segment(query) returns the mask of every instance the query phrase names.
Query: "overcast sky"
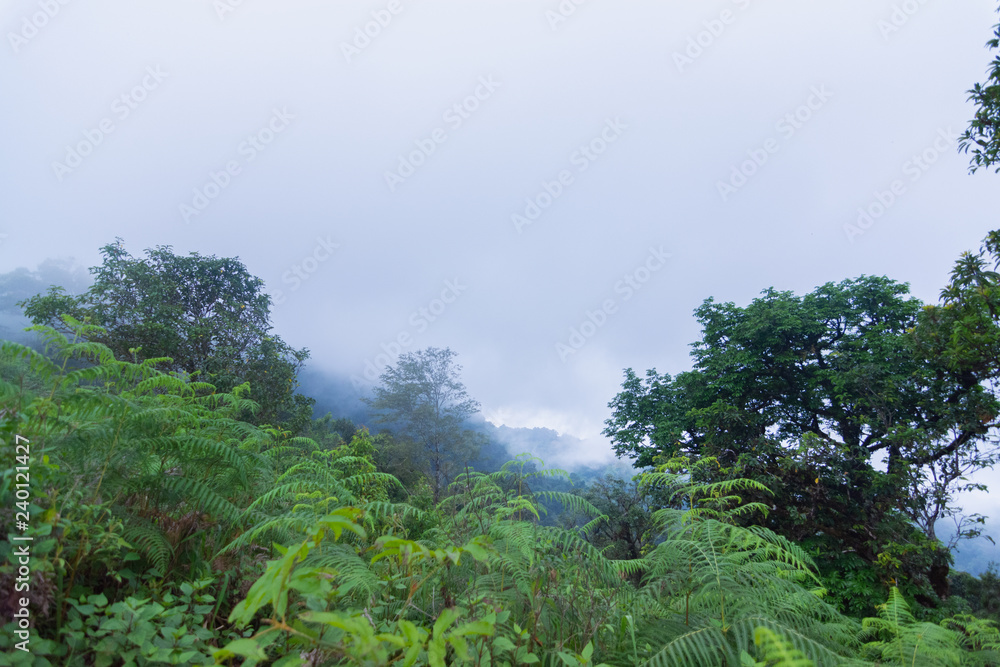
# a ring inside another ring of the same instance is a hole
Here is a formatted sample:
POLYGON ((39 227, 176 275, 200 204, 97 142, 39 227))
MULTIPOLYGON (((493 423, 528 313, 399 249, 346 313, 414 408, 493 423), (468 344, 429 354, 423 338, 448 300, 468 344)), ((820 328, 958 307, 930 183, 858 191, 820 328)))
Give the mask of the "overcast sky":
POLYGON ((385 0, 334 2, 298 0, 172 0, 162 2, 7 0, 0 10, 0 124, 0 268, 33 267, 48 257, 74 257, 83 267, 99 263, 99 248, 120 235, 133 256, 154 245, 242 259, 276 299, 275 328, 289 344, 311 348, 314 367, 362 379, 390 358, 377 355, 447 345, 458 353, 467 386, 492 421, 513 426, 546 426, 586 440, 581 461, 610 456, 600 432, 625 367, 675 373, 689 368, 688 346, 700 333, 691 311, 708 296, 745 304, 768 285, 801 293, 826 282, 875 273, 910 282, 915 296, 933 302, 960 252, 975 248, 996 221, 1000 176, 985 172, 972 176, 954 141, 973 114, 965 92, 985 76, 995 0, 844 0, 837 2, 730 0, 691 3, 618 0, 385 0), (874 214, 858 225, 859 207, 874 214))

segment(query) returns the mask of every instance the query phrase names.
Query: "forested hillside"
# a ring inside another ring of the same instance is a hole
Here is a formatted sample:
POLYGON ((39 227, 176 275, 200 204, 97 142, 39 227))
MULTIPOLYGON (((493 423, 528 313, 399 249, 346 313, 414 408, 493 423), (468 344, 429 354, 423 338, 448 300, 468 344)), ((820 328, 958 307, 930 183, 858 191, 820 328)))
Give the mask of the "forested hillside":
POLYGON ((635 479, 586 479, 550 468, 528 454, 507 461, 473 421, 480 404, 466 394, 455 352, 432 348, 399 356, 366 403, 376 434, 346 418, 311 417, 311 400, 297 393, 297 373, 308 354, 270 333, 269 298, 239 260, 177 255, 163 247, 135 259, 118 243, 107 246, 93 286, 76 296, 56 288, 20 302, 46 344, 43 352, 9 340, 0 348, 6 545, 3 570, 6 664, 566 664, 651 665, 1000 664, 1000 581, 994 568, 980 578, 950 571, 950 548, 935 533, 935 519, 959 516, 961 538, 977 535, 979 516, 964 517, 952 499, 969 474, 997 460, 992 432, 1000 407, 991 387, 1000 372, 999 232, 992 232, 980 252, 961 257, 939 305, 920 304, 889 278, 864 277, 824 286, 804 296, 769 291, 746 307, 707 301, 696 313, 704 328, 692 371, 675 376, 627 371, 605 431, 620 454, 636 461, 635 479), (17 644, 31 631, 33 652, 17 651, 17 644))
MULTIPOLYGON (((361 403, 347 404, 344 392, 313 396, 302 387, 306 332, 286 342, 272 330, 272 302, 263 282, 240 259, 152 248, 134 257, 120 238, 103 247, 90 284, 58 263, 0 275, 0 316, 32 324, 27 333, 6 328, 0 347, 0 570, 0 666, 271 665, 282 667, 361 665, 602 665, 792 667, 831 665, 1000 667, 1000 575, 994 561, 979 577, 955 570, 953 551, 960 541, 984 537, 985 518, 960 507, 960 493, 985 489, 1000 455, 1000 229, 959 257, 936 303, 923 303, 891 276, 845 277, 802 294, 766 288, 748 304, 715 301, 709 293, 693 315, 702 328, 687 372, 624 369, 622 386, 609 388, 605 435, 618 457, 634 466, 628 476, 556 468, 525 450, 566 458, 575 442, 542 429, 516 431, 484 422, 479 402, 465 390, 457 351, 433 346, 395 356, 361 403)), ((978 110, 960 144, 975 170, 1000 166, 1000 56, 970 94, 978 110)), ((327 331, 317 344, 336 343, 327 331)))

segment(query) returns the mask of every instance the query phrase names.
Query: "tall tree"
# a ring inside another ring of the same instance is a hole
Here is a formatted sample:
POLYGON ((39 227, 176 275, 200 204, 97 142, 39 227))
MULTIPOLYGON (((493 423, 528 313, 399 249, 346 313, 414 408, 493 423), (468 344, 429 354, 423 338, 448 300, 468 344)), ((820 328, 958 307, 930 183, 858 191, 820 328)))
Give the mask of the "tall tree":
MULTIPOLYGON (((1000 411, 991 383, 1000 378, 998 362, 1000 294, 982 256, 961 259, 940 307, 925 307, 907 295, 908 287, 887 278, 866 277, 823 286, 803 297, 770 289, 745 308, 708 299, 695 313, 703 326, 703 338, 693 346, 694 370, 673 377, 649 371, 643 381, 630 368, 605 430, 620 456, 635 456, 640 467, 681 454, 712 457, 768 484, 778 494, 768 524, 788 537, 823 549, 828 554, 853 553, 870 566, 878 562, 885 580, 898 567, 945 596, 948 553, 935 539, 932 521, 921 538, 913 534, 912 523, 926 517, 929 504, 938 503, 947 511, 960 476, 993 463, 997 446, 986 437, 1000 411)), ((827 572, 844 568, 828 561, 827 572)))
POLYGON ((436 502, 457 471, 468 465, 478 452, 482 436, 464 427, 465 420, 480 411, 480 404, 469 397, 460 379, 461 366, 454 363, 455 353, 449 349, 430 348, 400 355, 396 365, 387 367, 380 378, 381 384, 374 389, 374 397, 365 401, 373 409, 379 422, 397 427, 401 434, 420 444, 426 453, 429 468, 428 473, 436 502))
POLYGON ((639 476, 628 481, 607 472, 604 477, 594 480, 584 489, 576 492, 600 511, 608 519, 598 523, 592 528, 587 538, 611 560, 632 560, 642 558, 654 544, 656 535, 652 504, 655 499, 650 489, 638 484, 639 476))
POLYGON ((220 391, 227 391, 247 380, 251 380, 251 398, 262 406, 253 420, 258 423, 283 423, 297 430, 310 419, 312 400, 295 393, 297 372, 309 355, 307 349, 293 349, 279 337, 270 334, 270 298, 263 290, 263 281, 249 273, 239 258, 174 254, 168 245, 146 250, 145 258, 133 258, 125 249, 121 239, 102 248, 103 264, 90 269, 95 281, 88 290, 74 297, 58 286, 21 302, 26 315, 36 324, 45 324, 67 333, 64 314, 102 326, 106 332, 93 336, 93 340, 108 346, 118 359, 138 361, 169 356, 170 360, 164 370, 200 373, 200 379, 215 384, 220 391))

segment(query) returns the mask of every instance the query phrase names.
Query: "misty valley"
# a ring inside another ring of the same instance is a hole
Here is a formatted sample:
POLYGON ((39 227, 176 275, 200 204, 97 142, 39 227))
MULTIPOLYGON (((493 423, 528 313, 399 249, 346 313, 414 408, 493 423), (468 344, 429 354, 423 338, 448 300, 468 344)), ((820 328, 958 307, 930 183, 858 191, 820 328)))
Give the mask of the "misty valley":
POLYGON ((995 221, 1000 154, 1000 25, 982 20, 997 2, 703 3, 435 1, 123 3, 14 0, 8 4, 0 118, 10 131, 0 149, 0 546, 0 667, 145 667, 150 666, 393 667, 1000 667, 997 466, 1000 462, 1000 229, 995 221))

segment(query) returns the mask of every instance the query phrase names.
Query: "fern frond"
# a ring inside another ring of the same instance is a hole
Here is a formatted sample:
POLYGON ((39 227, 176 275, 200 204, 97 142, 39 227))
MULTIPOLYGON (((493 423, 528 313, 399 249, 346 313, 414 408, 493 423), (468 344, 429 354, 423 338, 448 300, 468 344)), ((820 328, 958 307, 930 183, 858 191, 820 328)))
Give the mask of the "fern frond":
POLYGON ((666 644, 651 658, 644 664, 649 667, 714 667, 734 662, 734 656, 721 630, 715 627, 704 627, 686 633, 674 638, 666 644))
MULTIPOLYGON (((22 359, 27 361, 31 370, 41 376, 43 380, 47 381, 59 374, 60 370, 48 357, 25 345, 10 341, 3 341, 0 345, 0 353, 5 358, 14 361, 22 359)), ((65 337, 55 332, 59 336, 65 341, 65 337)))
POLYGON ((404 520, 411 518, 421 519, 428 515, 425 511, 404 503, 393 503, 386 501, 374 501, 365 504, 363 508, 367 517, 375 521, 381 520, 391 516, 398 516, 404 520))
POLYGON ((390 474, 381 472, 368 472, 354 475, 346 478, 342 480, 343 484, 353 486, 356 488, 362 488, 368 485, 382 484, 388 486, 393 486, 400 489, 405 489, 400 481, 394 476, 390 474))
POLYGON ((581 496, 569 493, 556 491, 540 491, 533 494, 534 498, 538 501, 546 500, 559 502, 566 509, 593 518, 603 515, 598 508, 581 496))
POLYGON ((769 667, 815 667, 815 663, 807 658, 787 640, 779 634, 772 631, 766 627, 762 626, 755 629, 754 641, 759 649, 761 658, 766 662, 769 667))
POLYGON ((146 394, 167 393, 179 395, 187 395, 194 396, 195 392, 193 388, 185 381, 177 377, 166 374, 156 374, 139 382, 129 393, 133 396, 141 396, 146 394))
POLYGON ((130 522, 125 524, 123 528, 123 538, 127 543, 146 557, 149 562, 161 572, 165 572, 173 554, 172 547, 164 534, 156 527, 146 524, 130 522))
POLYGON ((163 479, 162 484, 164 488, 172 490, 179 494, 191 504, 205 512, 233 520, 240 516, 240 511, 227 499, 219 494, 200 480, 179 476, 168 476, 163 479))

